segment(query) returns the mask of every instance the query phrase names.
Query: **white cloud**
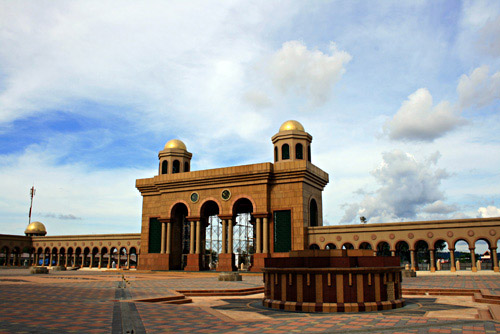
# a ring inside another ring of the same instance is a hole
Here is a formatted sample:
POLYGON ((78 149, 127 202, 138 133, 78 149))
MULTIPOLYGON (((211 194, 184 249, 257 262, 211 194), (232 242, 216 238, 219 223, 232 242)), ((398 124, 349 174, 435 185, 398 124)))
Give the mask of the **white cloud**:
POLYGON ((288 93, 297 94, 310 99, 315 104, 322 104, 326 102, 331 95, 333 86, 339 81, 345 71, 345 65, 351 60, 351 56, 345 51, 339 51, 334 43, 330 43, 330 54, 326 54, 318 50, 308 50, 306 46, 300 41, 288 41, 283 44, 281 49, 272 56, 270 61, 269 68, 274 85, 283 93, 288 93))
POLYGON ((434 168, 436 161, 436 154, 425 161, 418 161, 411 155, 399 150, 383 153, 383 163, 371 173, 381 186, 372 194, 366 195, 361 202, 348 205, 341 221, 343 223, 354 221, 357 216, 364 216, 371 222, 385 222, 398 220, 413 219, 423 210, 442 210, 446 209, 451 210, 451 206, 445 206, 442 202, 444 195, 440 188, 441 181, 448 177, 448 173, 442 169, 434 168))
POLYGON ((424 207, 423 208, 423 212, 429 213, 432 214, 448 214, 456 212, 459 208, 455 205, 450 205, 445 203, 441 200, 438 200, 434 202, 429 204, 424 207))
POLYGON ((140 232, 141 195, 135 188, 135 179, 145 175, 151 176, 155 172, 130 168, 107 170, 96 170, 82 163, 58 164, 60 153, 50 146, 33 145, 20 154, 3 155, 0 164, 0 189, 9 189, 9 191, 0 193, 0 211, 2 215, 0 230, 21 235, 28 222, 29 196, 29 188, 34 184, 36 191, 33 204, 32 220, 39 220, 45 224, 50 235, 64 234, 119 233, 140 232), (27 177, 31 183, 26 183, 27 177))
POLYGON ((440 137, 464 123, 464 121, 449 102, 443 101, 433 107, 433 100, 429 91, 425 88, 421 88, 409 96, 391 120, 386 123, 384 130, 389 136, 390 139, 397 140, 433 141, 435 139, 440 137))
POLYGON ((495 57, 500 57, 500 16, 498 16, 494 19, 490 19, 483 27, 479 32, 479 47, 483 49, 485 53, 489 54, 495 57))
POLYGON ((500 98, 500 71, 489 76, 489 66, 482 66, 473 70, 469 76, 465 74, 461 76, 457 89, 460 104, 462 108, 474 107, 479 108, 484 107, 490 104, 494 101, 500 98))
POLYGON ((500 217, 500 208, 495 207, 497 206, 490 205, 486 207, 480 207, 477 212, 478 213, 477 217, 480 218, 496 217, 500 217))

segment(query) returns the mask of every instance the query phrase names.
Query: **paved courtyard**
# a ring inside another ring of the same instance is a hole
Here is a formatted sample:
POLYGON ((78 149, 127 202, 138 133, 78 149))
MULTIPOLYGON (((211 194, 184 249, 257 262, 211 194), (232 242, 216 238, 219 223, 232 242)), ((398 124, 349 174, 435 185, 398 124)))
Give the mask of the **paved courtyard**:
MULTIPOLYGON (((133 328, 135 333, 164 333, 179 332, 202 333, 291 333, 295 332, 342 333, 500 333, 500 322, 487 318, 489 304, 475 302, 471 296, 405 295, 408 304, 403 308, 384 312, 328 314, 299 313, 265 309, 261 305, 262 294, 214 296, 210 294, 202 296, 189 296, 186 290, 246 290, 263 286, 261 275, 243 275, 242 282, 218 282, 216 273, 190 273, 178 272, 158 273, 124 272, 124 281, 121 273, 114 271, 78 271, 52 272, 47 275, 30 275, 27 269, 0 269, 0 333, 127 333, 133 328), (193 302, 184 304, 172 304, 166 303, 177 300, 193 302)), ((500 274, 471 276, 423 276, 403 279, 403 289, 413 289, 480 290, 500 300, 500 274)))

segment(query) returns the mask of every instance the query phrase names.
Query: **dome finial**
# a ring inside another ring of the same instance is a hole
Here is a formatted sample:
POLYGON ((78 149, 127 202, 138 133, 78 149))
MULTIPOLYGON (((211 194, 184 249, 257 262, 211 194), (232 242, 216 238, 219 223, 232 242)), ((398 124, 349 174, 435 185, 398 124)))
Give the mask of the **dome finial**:
POLYGON ((279 132, 291 130, 296 130, 305 132, 305 130, 301 123, 295 120, 288 120, 282 124, 279 130, 279 132))
POLYGON ((174 148, 177 149, 181 149, 187 151, 186 145, 180 140, 178 139, 172 139, 166 143, 164 149, 174 148))

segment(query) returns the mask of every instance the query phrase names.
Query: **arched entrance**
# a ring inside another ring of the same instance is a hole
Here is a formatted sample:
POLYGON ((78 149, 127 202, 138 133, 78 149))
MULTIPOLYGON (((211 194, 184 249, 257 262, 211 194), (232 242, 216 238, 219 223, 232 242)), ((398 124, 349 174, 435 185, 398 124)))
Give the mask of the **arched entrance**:
POLYGON ((234 203, 233 210, 233 218, 234 226, 233 241, 234 239, 233 247, 228 251, 235 253, 236 267, 247 269, 251 262, 251 258, 255 251, 255 239, 256 239, 254 226, 255 222, 252 216, 253 206, 250 200, 246 198, 241 198, 234 203))
POLYGON ((202 259, 202 269, 209 270, 215 270, 218 261, 218 257, 222 250, 222 231, 221 220, 218 216, 219 212, 219 207, 215 201, 210 200, 204 203, 200 211, 200 217, 202 229, 201 235, 203 239, 201 242, 203 249, 201 250, 204 255, 202 259))
POLYGON ((188 214, 188 209, 184 203, 178 203, 172 208, 171 215, 171 231, 170 242, 171 246, 170 252, 169 265, 170 269, 179 270, 183 269, 187 262, 187 256, 190 252, 190 225, 186 218, 188 214))

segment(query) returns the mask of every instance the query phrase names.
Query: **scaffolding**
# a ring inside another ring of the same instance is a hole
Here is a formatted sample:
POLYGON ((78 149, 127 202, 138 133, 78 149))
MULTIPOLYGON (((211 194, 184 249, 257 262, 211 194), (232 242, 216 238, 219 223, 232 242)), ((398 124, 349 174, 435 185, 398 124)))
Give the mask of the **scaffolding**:
POLYGON ((248 268, 251 262, 251 257, 255 252, 255 239, 254 226, 251 221, 251 213, 242 213, 237 215, 233 233, 233 250, 235 257, 236 265, 240 268, 242 263, 244 268, 248 268))

